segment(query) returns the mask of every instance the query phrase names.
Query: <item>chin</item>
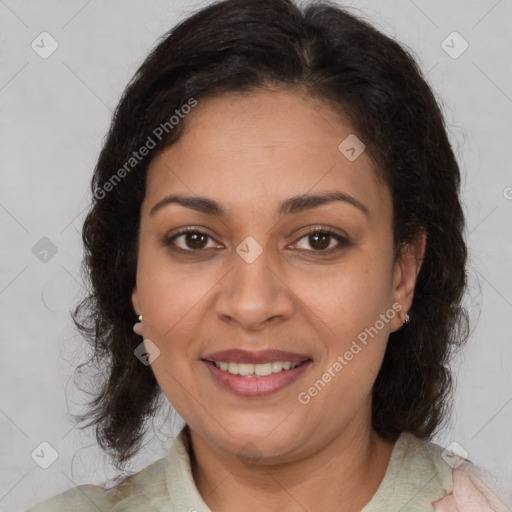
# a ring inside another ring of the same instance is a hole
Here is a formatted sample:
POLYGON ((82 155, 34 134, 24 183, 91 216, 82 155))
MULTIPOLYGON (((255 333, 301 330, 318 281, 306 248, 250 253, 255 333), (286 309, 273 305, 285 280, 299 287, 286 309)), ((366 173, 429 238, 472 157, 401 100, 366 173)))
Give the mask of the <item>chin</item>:
POLYGON ((301 431, 293 432, 283 428, 276 428, 282 420, 282 417, 273 424, 273 427, 269 427, 269 422, 264 422, 264 425, 257 426, 257 421, 251 422, 244 421, 244 424, 237 424, 235 429, 229 428, 228 433, 222 429, 221 435, 222 439, 216 440, 225 450, 239 457, 243 460, 249 460, 254 459, 253 463, 260 459, 270 460, 285 456, 295 449, 303 446, 303 441, 300 435, 301 431), (292 438, 294 443, 289 443, 292 438))

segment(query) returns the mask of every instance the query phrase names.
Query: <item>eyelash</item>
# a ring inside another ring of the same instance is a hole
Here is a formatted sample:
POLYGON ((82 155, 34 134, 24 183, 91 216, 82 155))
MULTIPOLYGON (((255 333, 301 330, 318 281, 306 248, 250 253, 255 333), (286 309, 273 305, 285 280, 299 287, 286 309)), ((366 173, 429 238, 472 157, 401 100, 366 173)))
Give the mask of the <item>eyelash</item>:
MULTIPOLYGON (((321 234, 328 235, 335 239, 339 243, 338 246, 332 247, 328 249, 318 250, 299 249, 299 251, 304 251, 310 253, 315 253, 319 255, 329 255, 351 245, 348 239, 330 228, 313 227, 301 236, 297 241, 298 242, 309 235, 316 234, 321 234)), ((169 237, 166 237, 164 241, 165 245, 170 246, 173 251, 184 254, 187 254, 204 252, 207 249, 200 249, 196 250, 190 249, 183 249, 173 244, 174 240, 189 233, 204 235, 213 241, 213 238, 207 233, 195 227, 191 227, 189 228, 185 228, 169 237)))

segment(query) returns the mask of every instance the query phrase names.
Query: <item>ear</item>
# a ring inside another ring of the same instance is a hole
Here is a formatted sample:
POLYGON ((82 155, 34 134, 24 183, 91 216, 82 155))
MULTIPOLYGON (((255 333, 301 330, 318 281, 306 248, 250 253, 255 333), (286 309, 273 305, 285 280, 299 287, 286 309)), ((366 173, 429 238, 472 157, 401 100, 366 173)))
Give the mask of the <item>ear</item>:
MULTIPOLYGON (((141 311, 138 293, 137 288, 138 287, 134 286, 131 299, 132 301, 132 305, 136 315, 139 316, 141 311)), ((140 336, 143 336, 142 325, 143 324, 139 321, 138 321, 134 323, 133 329, 134 333, 140 336)))
POLYGON ((412 242, 405 245, 400 252, 394 265, 393 278, 393 296, 394 302, 400 303, 402 307, 399 314, 395 316, 391 322, 392 332, 397 330, 402 326, 406 314, 412 305, 417 276, 421 268, 424 257, 427 237, 425 231, 421 231, 423 232, 412 242))

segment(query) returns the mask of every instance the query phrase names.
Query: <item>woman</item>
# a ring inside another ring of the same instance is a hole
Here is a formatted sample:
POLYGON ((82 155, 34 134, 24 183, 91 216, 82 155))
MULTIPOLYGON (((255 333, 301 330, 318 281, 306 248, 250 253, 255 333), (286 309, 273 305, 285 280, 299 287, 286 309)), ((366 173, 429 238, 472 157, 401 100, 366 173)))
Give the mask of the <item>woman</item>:
POLYGON ((228 0, 206 7, 175 27, 148 56, 122 97, 92 179, 93 203, 82 230, 92 294, 75 310, 75 321, 94 346, 96 359, 103 363, 109 376, 84 419, 96 427, 98 441, 120 469, 139 449, 146 427, 163 395, 187 423, 165 457, 109 489, 85 484, 30 508, 33 512, 62 510, 259 511, 352 511, 506 510, 503 497, 478 468, 429 441, 447 417, 451 396, 450 356, 468 339, 468 316, 461 303, 466 283, 466 246, 463 236, 464 218, 459 197, 460 172, 445 131, 442 114, 415 61, 399 44, 333 4, 312 4, 300 10, 291 0, 228 0))

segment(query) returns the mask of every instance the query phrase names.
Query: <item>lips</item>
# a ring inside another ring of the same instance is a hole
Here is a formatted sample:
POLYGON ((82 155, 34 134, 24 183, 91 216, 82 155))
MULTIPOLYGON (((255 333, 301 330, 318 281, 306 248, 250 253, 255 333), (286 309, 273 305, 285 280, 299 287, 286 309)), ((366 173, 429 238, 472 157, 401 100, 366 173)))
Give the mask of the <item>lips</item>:
POLYGON ((240 349, 229 349, 208 354, 201 359, 211 362, 230 362, 252 364, 260 364, 279 361, 288 362, 298 364, 311 359, 309 355, 295 353, 278 350, 248 351, 240 349))
POLYGON ((314 363, 309 359, 296 367, 266 376, 247 376, 235 375, 218 368, 215 364, 208 361, 202 360, 215 383, 222 389, 240 397, 249 398, 263 398, 275 394, 291 385, 307 372, 309 367, 314 363))

